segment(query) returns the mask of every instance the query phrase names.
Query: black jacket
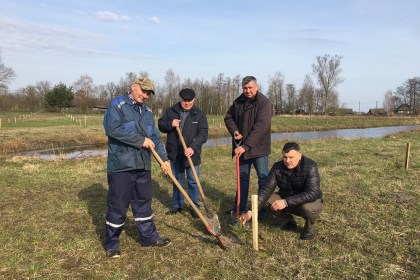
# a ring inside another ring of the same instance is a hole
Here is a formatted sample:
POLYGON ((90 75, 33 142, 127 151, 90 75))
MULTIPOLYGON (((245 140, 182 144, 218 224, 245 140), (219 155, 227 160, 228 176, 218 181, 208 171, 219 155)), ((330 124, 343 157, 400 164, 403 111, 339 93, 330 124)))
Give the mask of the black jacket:
MULTIPOLYGON (((208 122, 205 113, 193 105, 190 112, 185 120, 182 134, 188 148, 189 146, 195 151, 191 158, 194 165, 199 165, 201 162, 201 151, 202 145, 208 140, 208 122)), ((189 166, 187 159, 184 155, 183 147, 176 130, 172 125, 172 121, 175 119, 181 119, 181 115, 182 106, 178 103, 167 109, 160 119, 158 121, 158 128, 163 133, 167 133, 166 148, 168 158, 172 161, 176 160, 177 156, 183 156, 185 166, 189 166)))
MULTIPOLYGON (((269 155, 271 151, 270 149, 271 141, 271 129, 272 107, 271 103, 267 97, 258 91, 255 97, 252 101, 248 101, 245 95, 241 94, 233 103, 229 109, 224 119, 226 126, 232 137, 235 131, 239 131, 243 136, 241 145, 245 148, 244 160, 269 155)), ((236 147, 234 140, 232 140, 232 154, 234 157, 234 150, 236 147)))
POLYGON ((302 156, 302 157, 298 165, 292 170, 288 169, 284 164, 282 160, 275 163, 270 170, 267 182, 258 192, 258 201, 259 209, 264 206, 277 187, 279 187, 278 193, 280 197, 286 200, 288 207, 299 206, 309 202, 313 202, 318 199, 322 199, 322 192, 320 188, 320 176, 318 170, 317 163, 308 157, 302 156))

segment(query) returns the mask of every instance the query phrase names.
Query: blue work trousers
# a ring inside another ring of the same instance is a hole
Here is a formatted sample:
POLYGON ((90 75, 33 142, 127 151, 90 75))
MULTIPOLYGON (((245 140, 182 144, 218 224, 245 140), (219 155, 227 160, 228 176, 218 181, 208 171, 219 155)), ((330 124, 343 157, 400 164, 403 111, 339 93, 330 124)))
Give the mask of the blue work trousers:
POLYGON ((109 187, 107 199, 106 230, 106 237, 105 250, 114 249, 120 249, 119 237, 124 227, 126 219, 126 213, 130 204, 131 206, 136 226, 140 235, 140 243, 147 246, 156 242, 160 238, 153 221, 153 215, 151 207, 152 201, 152 187, 151 172, 148 170, 132 170, 130 171, 108 173, 108 181, 109 187))

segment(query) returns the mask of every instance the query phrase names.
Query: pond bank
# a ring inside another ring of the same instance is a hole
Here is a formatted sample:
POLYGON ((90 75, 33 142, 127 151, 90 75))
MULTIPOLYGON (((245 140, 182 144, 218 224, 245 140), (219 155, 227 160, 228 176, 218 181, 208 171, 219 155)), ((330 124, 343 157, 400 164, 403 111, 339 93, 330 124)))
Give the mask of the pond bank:
MULTIPOLYGON (((272 140, 275 141, 285 139, 292 141, 297 141, 316 140, 330 138, 355 139, 356 138, 381 138, 391 134, 397 133, 402 131, 406 131, 420 129, 420 125, 415 125, 413 126, 399 126, 381 127, 358 129, 339 129, 323 131, 290 132, 284 133, 272 133, 272 140)), ((83 145, 85 146, 58 148, 46 149, 25 152, 16 154, 22 156, 35 156, 41 159, 51 160, 58 159, 66 159, 83 158, 106 155, 107 153, 107 148, 103 145, 98 146, 92 145, 83 145)), ((231 144, 231 137, 222 137, 224 138, 210 139, 204 144, 205 148, 231 144)))

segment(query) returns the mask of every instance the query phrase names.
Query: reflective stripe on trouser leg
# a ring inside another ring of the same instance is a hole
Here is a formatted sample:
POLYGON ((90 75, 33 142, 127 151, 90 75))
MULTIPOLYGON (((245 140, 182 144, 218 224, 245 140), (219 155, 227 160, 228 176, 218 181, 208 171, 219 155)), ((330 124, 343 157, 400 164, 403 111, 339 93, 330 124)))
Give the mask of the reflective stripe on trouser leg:
POLYGON ((152 187, 151 172, 146 170, 137 170, 135 174, 135 186, 133 190, 132 196, 131 205, 136 226, 139 232, 140 236, 140 241, 142 245, 149 245, 156 242, 160 238, 158 234, 155 226, 153 220, 153 215, 151 207, 152 201, 152 187))
POLYGON ((130 201, 131 201, 132 191, 134 187, 134 183, 131 179, 131 171, 126 172, 108 173, 108 183, 109 187, 107 199, 106 229, 106 235, 105 250, 114 249, 119 249, 119 237, 124 227, 127 212, 130 201))

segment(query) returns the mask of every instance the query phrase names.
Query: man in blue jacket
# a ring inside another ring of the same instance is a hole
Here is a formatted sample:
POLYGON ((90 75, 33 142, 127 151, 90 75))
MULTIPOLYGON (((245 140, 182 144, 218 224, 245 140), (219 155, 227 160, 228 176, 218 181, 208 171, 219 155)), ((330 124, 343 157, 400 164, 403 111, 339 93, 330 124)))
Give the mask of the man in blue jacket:
POLYGON ((110 103, 104 117, 104 126, 108 141, 108 149, 107 172, 109 188, 107 199, 106 230, 106 237, 105 248, 108 258, 120 258, 120 246, 119 237, 123 229, 126 219, 126 215, 130 202, 136 226, 140 235, 140 242, 142 246, 153 246, 164 247, 170 245, 170 239, 160 237, 153 222, 153 215, 151 206, 152 200, 151 158, 149 149, 154 149, 166 163, 161 168, 166 173, 171 171, 167 155, 155 125, 152 110, 144 104, 154 93, 154 84, 148 77, 136 79, 131 85, 131 91, 121 96, 114 98, 110 103))
MULTIPOLYGON (((158 122, 158 126, 160 131, 167 134, 166 149, 170 160, 173 173, 179 183, 184 187, 185 175, 187 175, 188 187, 188 194, 197 208, 200 208, 199 201, 199 190, 188 161, 187 156, 191 157, 195 169, 198 176, 200 176, 201 150, 203 144, 207 141, 208 135, 208 124, 206 116, 203 111, 196 107, 194 104, 196 94, 192 89, 184 88, 179 93, 180 98, 178 103, 167 109, 158 122), (176 126, 180 128, 187 147, 185 152, 176 130, 176 126)), ((174 184, 173 189, 172 207, 168 214, 175 214, 182 211, 184 197, 174 184)), ((196 219, 198 218, 197 214, 190 208, 191 215, 196 219)))

